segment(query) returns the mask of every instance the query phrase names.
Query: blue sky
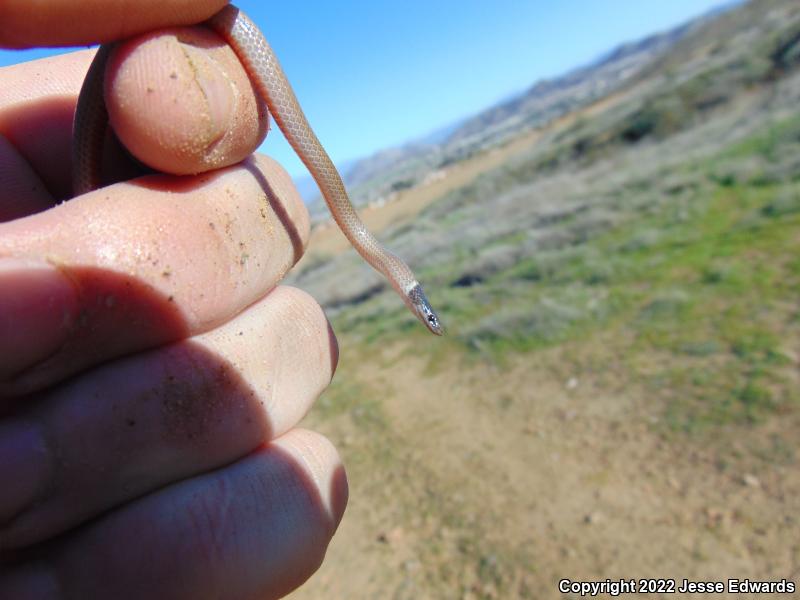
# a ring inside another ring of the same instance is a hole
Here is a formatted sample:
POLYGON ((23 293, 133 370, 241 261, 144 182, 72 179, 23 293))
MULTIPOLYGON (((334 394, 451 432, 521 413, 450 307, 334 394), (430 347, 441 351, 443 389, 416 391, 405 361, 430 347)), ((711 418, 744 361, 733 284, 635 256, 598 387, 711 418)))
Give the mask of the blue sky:
MULTIPOLYGON (((539 79, 554 76, 593 60, 620 43, 671 27, 721 4, 719 0, 561 0, 557 2, 538 0, 407 0, 403 2, 337 0, 307 1, 301 4, 241 0, 236 3, 260 25, 276 51, 317 134, 338 164, 423 135, 478 111, 515 92, 524 90, 539 79)), ((306 174, 304 168, 285 142, 272 131, 261 150, 278 158, 294 176, 306 174)), ((0 50, 0 66, 57 52, 52 50, 16 52, 0 50)))

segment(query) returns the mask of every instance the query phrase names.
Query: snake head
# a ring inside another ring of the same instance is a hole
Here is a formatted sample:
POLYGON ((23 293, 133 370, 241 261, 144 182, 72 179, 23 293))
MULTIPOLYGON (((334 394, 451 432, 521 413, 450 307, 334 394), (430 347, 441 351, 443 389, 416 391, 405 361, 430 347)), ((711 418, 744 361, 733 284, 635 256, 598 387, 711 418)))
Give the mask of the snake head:
POLYGON ((408 292, 405 297, 406 303, 411 310, 430 332, 440 336, 444 334, 444 329, 436 313, 431 306, 419 283, 416 283, 408 292))

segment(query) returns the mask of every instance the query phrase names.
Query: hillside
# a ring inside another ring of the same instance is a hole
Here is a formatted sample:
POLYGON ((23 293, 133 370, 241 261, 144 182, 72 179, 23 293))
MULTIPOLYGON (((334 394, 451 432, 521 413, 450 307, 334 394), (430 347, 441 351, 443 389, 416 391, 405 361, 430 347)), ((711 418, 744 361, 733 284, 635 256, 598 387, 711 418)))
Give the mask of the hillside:
POLYGON ((306 420, 339 445, 351 484, 351 504, 321 571, 291 598, 558 598, 557 580, 655 577, 724 581, 731 577, 800 582, 800 473, 796 443, 800 425, 800 4, 789 0, 756 0, 673 31, 630 75, 604 92, 562 98, 563 107, 532 126, 506 127, 501 106, 449 134, 463 141, 483 136, 498 140, 466 153, 364 210, 364 218, 386 244, 410 261, 444 320, 449 335, 440 340, 429 337, 331 226, 319 225, 291 281, 315 294, 326 305, 341 343, 341 363, 334 383, 306 420))
MULTIPOLYGON (((378 152, 372 156, 342 166, 343 177, 356 205, 381 202, 394 193, 425 181, 439 169, 495 147, 527 130, 536 128, 611 93, 643 72, 677 42, 690 32, 706 23, 724 9, 720 9, 671 30, 621 45, 592 63, 550 80, 538 81, 528 89, 467 119, 450 124, 420 139, 378 152)), ((317 196, 309 205, 314 221, 326 220, 329 216, 321 197, 317 196)), ((304 197, 314 197, 312 180, 303 177, 304 197)), ((723 7, 729 10, 731 3, 723 7)))

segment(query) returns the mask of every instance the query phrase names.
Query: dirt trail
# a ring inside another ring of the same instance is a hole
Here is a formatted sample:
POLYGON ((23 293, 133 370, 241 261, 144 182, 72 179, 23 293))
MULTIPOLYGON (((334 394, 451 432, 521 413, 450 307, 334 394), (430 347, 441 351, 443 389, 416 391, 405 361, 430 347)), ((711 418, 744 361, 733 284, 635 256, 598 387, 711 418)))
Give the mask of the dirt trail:
POLYGON ((789 461, 781 461, 761 440, 791 444, 799 423, 778 418, 753 428, 718 432, 713 439, 670 433, 657 422, 658 406, 640 390, 616 389, 603 374, 558 374, 559 354, 515 359, 505 370, 477 363, 466 368, 454 361, 430 375, 427 363, 395 348, 366 363, 345 357, 344 371, 358 374, 358 389, 386 392, 378 401, 383 425, 374 429, 356 425, 350 413, 331 420, 311 417, 309 421, 339 445, 351 480, 351 504, 320 572, 291 598, 558 598, 558 579, 593 580, 648 577, 723 581, 730 577, 779 580, 800 568, 800 475, 789 461), (369 374, 357 364, 384 365, 369 374))

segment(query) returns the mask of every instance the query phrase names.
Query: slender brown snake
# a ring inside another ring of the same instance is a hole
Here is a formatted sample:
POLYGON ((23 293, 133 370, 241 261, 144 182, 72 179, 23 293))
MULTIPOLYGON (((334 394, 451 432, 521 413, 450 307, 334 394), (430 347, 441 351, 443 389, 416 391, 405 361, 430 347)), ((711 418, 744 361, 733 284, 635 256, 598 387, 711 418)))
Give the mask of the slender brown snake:
MULTIPOLYGON (((370 265, 385 276, 410 310, 434 334, 443 335, 443 327, 411 270, 401 259, 385 249, 367 229, 352 206, 340 175, 310 126, 272 49, 257 26, 240 9, 228 4, 205 23, 231 46, 285 137, 316 181, 334 219, 351 244, 370 265)), ((75 117, 73 138, 73 186, 76 196, 100 187, 100 158, 108 117, 103 98, 103 76, 111 45, 102 45, 90 67, 80 93, 75 117)))

